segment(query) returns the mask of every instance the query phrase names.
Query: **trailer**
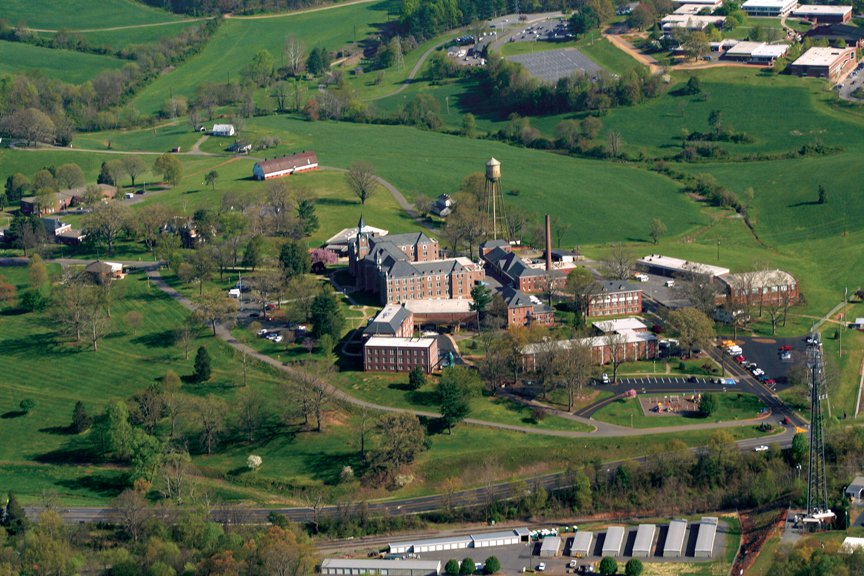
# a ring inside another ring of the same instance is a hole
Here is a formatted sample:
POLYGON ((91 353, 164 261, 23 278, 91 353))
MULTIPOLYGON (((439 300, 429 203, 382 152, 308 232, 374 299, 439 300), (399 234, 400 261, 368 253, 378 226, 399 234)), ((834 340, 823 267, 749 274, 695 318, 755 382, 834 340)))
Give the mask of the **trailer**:
POLYGON ((653 546, 654 537, 656 530, 656 525, 652 524, 642 524, 638 527, 634 544, 631 555, 635 558, 647 558, 651 555, 651 551, 653 546))
POLYGON ((591 555, 591 549, 594 538, 594 533, 590 531, 579 531, 574 537, 570 550, 570 557, 583 558, 591 555))
POLYGON ((703 517, 700 521, 694 553, 695 558, 712 558, 717 529, 719 521, 717 517, 703 517))
POLYGON ((679 519, 681 520, 672 520, 669 524, 666 540, 662 555, 665 558, 681 558, 684 554, 684 545, 687 528, 687 520, 679 519))

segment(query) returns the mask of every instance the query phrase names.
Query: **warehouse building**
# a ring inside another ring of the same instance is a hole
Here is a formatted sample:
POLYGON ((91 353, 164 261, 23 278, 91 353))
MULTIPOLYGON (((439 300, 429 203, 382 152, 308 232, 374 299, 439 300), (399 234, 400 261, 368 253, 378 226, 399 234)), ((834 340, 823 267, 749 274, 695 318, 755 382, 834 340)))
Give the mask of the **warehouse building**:
POLYGON ((312 151, 308 152, 304 152, 292 155, 266 160, 256 163, 253 167, 253 177, 257 180, 264 180, 291 175, 317 169, 318 167, 318 159, 316 153, 312 151))
POLYGON ((717 517, 704 517, 700 520, 694 555, 697 558, 709 558, 713 557, 713 552, 719 519, 717 517))
POLYGON ((321 574, 327 576, 357 576, 364 575, 397 576, 438 576, 441 572, 441 562, 426 560, 393 560, 371 559, 324 559, 320 567, 321 574))
POLYGON ((637 558, 647 558, 651 555, 651 551, 653 546, 654 537, 656 530, 656 525, 652 524, 642 524, 638 527, 632 552, 632 557, 637 558))
POLYGON ((570 551, 570 556, 577 558, 583 558, 591 555, 591 549, 594 538, 594 533, 590 531, 578 531, 573 540, 570 551))
POLYGON ((681 558, 684 554, 684 546, 687 529, 687 521, 682 519, 680 520, 672 520, 669 524, 666 540, 662 555, 665 558, 681 558))
POLYGON ((540 557, 549 558, 558 556, 561 548, 561 538, 550 536, 543 539, 542 542, 540 552, 540 557))
POLYGON ((530 533, 527 528, 521 527, 506 531, 480 534, 420 540, 389 544, 390 554, 419 553, 443 551, 473 548, 482 548, 513 545, 529 541, 530 533))
POLYGON ((713 277, 719 276, 731 272, 728 268, 720 267, 698 262, 694 262, 658 254, 652 254, 640 259, 636 261, 636 267, 642 271, 654 274, 666 276, 680 276, 684 277, 692 275, 707 275, 713 277))
POLYGON ((608 526, 604 543, 602 549, 602 556, 611 556, 615 557, 620 556, 626 533, 625 527, 621 526, 608 526))

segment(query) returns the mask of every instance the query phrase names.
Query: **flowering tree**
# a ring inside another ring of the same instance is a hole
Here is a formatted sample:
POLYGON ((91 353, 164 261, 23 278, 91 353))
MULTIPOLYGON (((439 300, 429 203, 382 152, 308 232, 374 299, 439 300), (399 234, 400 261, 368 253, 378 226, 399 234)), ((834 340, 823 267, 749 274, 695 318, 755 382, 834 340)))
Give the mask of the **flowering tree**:
POLYGON ((247 465, 250 470, 254 471, 258 469, 262 465, 263 461, 261 457, 253 454, 253 455, 248 456, 247 461, 247 465))

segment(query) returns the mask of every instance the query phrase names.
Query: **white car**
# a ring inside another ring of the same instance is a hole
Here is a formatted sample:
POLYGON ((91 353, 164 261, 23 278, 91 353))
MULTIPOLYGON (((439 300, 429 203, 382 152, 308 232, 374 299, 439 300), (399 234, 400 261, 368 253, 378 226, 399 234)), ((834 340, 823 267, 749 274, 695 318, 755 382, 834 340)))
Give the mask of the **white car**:
POLYGON ((261 337, 265 337, 269 332, 269 330, 265 328, 261 328, 257 333, 258 336, 261 337))
POLYGON ((283 340, 283 336, 281 335, 277 335, 276 337, 271 340, 275 343, 281 343, 283 340))
POLYGON ((770 448, 766 445, 760 445, 754 448, 755 453, 756 452, 762 452, 770 450, 768 449, 770 448))
POLYGON ((545 571, 546 567, 546 563, 542 562, 537 565, 537 570, 538 572, 542 572, 545 571))

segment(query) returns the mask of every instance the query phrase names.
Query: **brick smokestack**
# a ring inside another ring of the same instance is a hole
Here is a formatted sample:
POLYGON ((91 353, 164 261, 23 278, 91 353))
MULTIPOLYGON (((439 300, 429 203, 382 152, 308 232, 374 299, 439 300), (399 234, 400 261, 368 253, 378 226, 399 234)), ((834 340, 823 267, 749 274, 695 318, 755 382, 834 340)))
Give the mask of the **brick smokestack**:
POLYGON ((550 215, 546 213, 545 218, 545 223, 546 259, 546 271, 549 272, 552 270, 552 255, 551 253, 552 249, 551 226, 551 222, 550 215))

